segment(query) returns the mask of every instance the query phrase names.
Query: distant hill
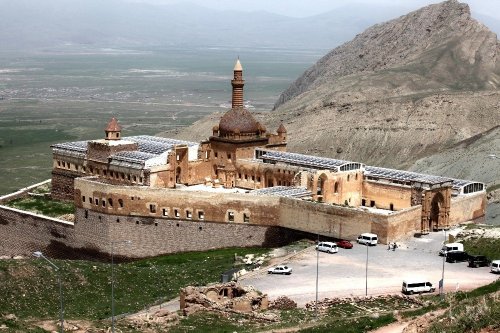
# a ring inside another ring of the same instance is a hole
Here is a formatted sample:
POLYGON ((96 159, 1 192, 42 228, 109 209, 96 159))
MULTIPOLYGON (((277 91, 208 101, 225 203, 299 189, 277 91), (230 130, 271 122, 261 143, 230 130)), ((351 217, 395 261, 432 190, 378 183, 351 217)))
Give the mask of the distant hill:
POLYGON ((128 47, 175 46, 200 47, 209 46, 297 48, 304 49, 312 48, 329 49, 349 40, 372 24, 396 17, 404 10, 397 5, 385 6, 350 4, 331 12, 311 17, 301 18, 294 18, 263 12, 243 12, 209 9, 192 4, 160 5, 153 5, 142 3, 132 3, 121 0, 16 0, 2 2, 0 13, 0 39, 1 51, 80 46, 91 47, 128 47))

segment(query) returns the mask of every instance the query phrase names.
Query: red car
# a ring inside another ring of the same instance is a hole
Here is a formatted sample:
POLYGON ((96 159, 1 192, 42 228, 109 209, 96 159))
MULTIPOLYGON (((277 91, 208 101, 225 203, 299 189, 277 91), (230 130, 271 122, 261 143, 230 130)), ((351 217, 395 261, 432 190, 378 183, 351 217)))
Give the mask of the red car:
POLYGON ((341 248, 347 249, 351 249, 353 246, 353 245, 350 241, 346 240, 341 240, 337 242, 337 246, 341 248))

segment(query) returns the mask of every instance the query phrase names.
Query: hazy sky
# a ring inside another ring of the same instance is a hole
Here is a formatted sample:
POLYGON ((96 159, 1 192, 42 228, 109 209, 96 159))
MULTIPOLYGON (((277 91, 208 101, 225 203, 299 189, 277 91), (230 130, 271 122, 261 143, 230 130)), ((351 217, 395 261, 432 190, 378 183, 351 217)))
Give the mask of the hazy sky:
MULTIPOLYGON (((298 17, 310 16, 332 10, 338 7, 348 5, 346 4, 361 3, 391 5, 404 8, 410 11, 432 3, 437 3, 441 1, 423 0, 357 0, 353 1, 339 0, 313 0, 309 1, 305 0, 129 0, 127 1, 146 2, 158 4, 186 3, 188 2, 195 3, 202 6, 218 9, 228 9, 248 11, 252 11, 263 10, 284 15, 298 17)), ((491 16, 500 20, 500 0, 468 0, 463 2, 468 3, 473 12, 491 16)))

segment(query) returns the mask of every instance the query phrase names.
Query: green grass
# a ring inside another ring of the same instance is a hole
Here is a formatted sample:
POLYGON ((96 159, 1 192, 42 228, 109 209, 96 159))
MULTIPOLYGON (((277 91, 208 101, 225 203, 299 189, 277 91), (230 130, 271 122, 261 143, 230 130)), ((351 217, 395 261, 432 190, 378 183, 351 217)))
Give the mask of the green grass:
POLYGON ((75 208, 73 202, 60 201, 51 199, 46 197, 40 197, 29 197, 17 199, 11 201, 7 203, 7 206, 36 213, 52 217, 57 217, 61 215, 74 213, 75 208))
POLYGON ((484 238, 477 238, 473 239, 463 240, 464 248, 467 253, 475 255, 484 255, 491 260, 495 260, 499 259, 500 253, 500 239, 484 238))
POLYGON ((368 332, 375 329, 380 327, 385 326, 395 321, 395 317, 391 314, 386 314, 376 318, 367 316, 353 319, 338 320, 334 320, 314 327, 308 328, 303 329, 298 332, 302 333, 357 333, 368 332))
POLYGON ((447 312, 435 321, 427 331, 431 333, 479 332, 483 328, 489 327, 493 333, 500 331, 500 323, 497 318, 500 318, 500 304, 497 293, 500 286, 500 281, 498 280, 490 284, 468 292, 457 293, 454 298, 447 312))
MULTIPOLYGON (((178 297, 180 288, 190 285, 205 285, 219 280, 220 274, 233 266, 234 254, 243 255, 250 253, 259 254, 269 251, 268 249, 227 249, 177 254, 126 263, 115 264, 115 314, 134 312, 156 303, 178 297)), ((36 318, 40 319, 57 318, 59 313, 59 298, 57 276, 48 264, 40 259, 19 261, 0 261, 0 296, 0 313, 12 313, 21 318, 36 318)), ((61 268, 61 278, 63 286, 66 318, 83 319, 102 319, 111 317, 111 266, 107 263, 82 261, 54 260, 55 264, 61 268)))

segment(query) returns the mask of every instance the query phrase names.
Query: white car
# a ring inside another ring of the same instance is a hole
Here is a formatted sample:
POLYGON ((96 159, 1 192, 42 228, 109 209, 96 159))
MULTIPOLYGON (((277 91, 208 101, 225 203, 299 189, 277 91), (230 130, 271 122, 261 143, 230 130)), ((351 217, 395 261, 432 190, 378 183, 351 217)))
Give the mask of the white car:
POLYGON ((290 275, 292 272, 292 268, 285 265, 279 265, 275 267, 273 267, 268 269, 268 274, 281 274, 290 275))
POLYGON ((332 242, 321 242, 316 245, 316 250, 326 252, 331 254, 336 253, 338 252, 338 248, 336 243, 332 242))

